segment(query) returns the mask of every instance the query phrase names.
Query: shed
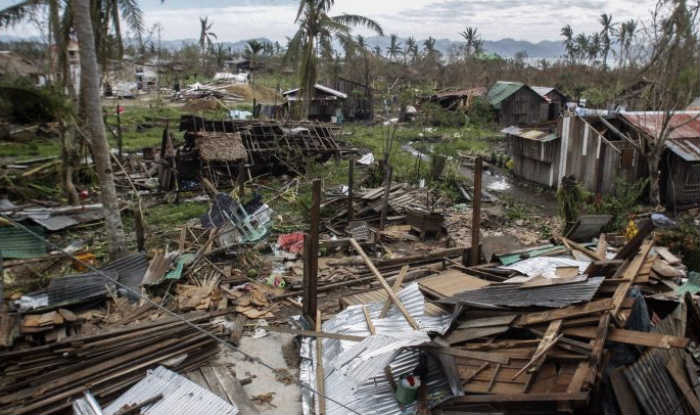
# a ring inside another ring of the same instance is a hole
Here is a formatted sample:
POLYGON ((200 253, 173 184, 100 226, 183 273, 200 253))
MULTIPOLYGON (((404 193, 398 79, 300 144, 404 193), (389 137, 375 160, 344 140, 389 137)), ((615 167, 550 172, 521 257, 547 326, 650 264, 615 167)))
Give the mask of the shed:
POLYGON ((534 129, 526 129, 515 126, 511 126, 500 131, 506 135, 508 151, 514 162, 513 171, 515 175, 525 180, 549 187, 556 187, 559 161, 560 139, 556 132, 534 129))
POLYGON ((340 77, 333 82, 333 88, 337 91, 345 94, 349 97, 344 101, 342 106, 344 117, 349 120, 372 120, 374 116, 373 99, 375 89, 363 83, 340 77))
POLYGON ((569 98, 559 90, 553 87, 533 86, 532 89, 545 99, 549 105, 549 111, 548 116, 549 120, 553 120, 559 117, 562 112, 566 107, 567 102, 569 102, 569 98))
MULTIPOLYGON (((328 122, 335 116, 338 109, 342 108, 342 102, 348 98, 348 95, 336 90, 319 84, 315 84, 313 97, 310 111, 308 115, 310 120, 314 120, 328 122)), ((294 107, 296 103, 300 103, 304 98, 300 88, 297 88, 281 93, 287 99, 287 105, 290 110, 294 107)))
MULTIPOLYGON (((686 111, 672 114, 669 124, 671 130, 665 144, 666 150, 664 154, 660 168, 662 172, 661 181, 661 191, 664 204, 678 208, 683 208, 700 205, 700 111, 686 111)), ((667 116, 666 112, 627 112, 620 114, 620 118, 632 129, 638 134, 644 134, 654 137, 658 136, 667 116)))
POLYGON ((510 125, 535 125, 548 121, 549 117, 549 103, 541 96, 530 87, 520 82, 515 82, 497 81, 488 92, 487 97, 488 102, 497 110, 498 114, 497 118, 500 124, 505 126, 510 125))

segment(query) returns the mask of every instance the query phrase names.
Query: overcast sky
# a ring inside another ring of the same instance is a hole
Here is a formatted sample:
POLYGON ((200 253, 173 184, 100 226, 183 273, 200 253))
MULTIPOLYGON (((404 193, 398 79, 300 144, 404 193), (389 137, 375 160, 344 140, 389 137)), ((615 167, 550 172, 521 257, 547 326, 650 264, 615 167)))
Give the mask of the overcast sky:
MULTIPOLYGON (((458 34, 466 25, 478 27, 484 39, 491 40, 510 38, 535 42, 542 40, 560 40, 560 28, 566 24, 571 24, 576 32, 591 32, 599 30, 598 18, 601 13, 611 13, 617 22, 631 18, 647 20, 655 0, 408 0, 337 0, 332 14, 348 13, 359 14, 372 18, 382 25, 386 33, 395 33, 402 37, 413 36, 419 39, 428 37, 458 39, 458 34)), ((295 32, 294 20, 299 0, 167 0, 162 5, 160 0, 138 0, 144 10, 147 26, 161 23, 163 39, 197 38, 199 34, 199 16, 208 16, 214 24, 213 30, 223 42, 262 37, 281 41, 295 32)), ((0 33, 25 36, 33 30, 24 26, 0 33)), ((12 0, 0 0, 0 7, 4 8, 16 2, 12 0)))

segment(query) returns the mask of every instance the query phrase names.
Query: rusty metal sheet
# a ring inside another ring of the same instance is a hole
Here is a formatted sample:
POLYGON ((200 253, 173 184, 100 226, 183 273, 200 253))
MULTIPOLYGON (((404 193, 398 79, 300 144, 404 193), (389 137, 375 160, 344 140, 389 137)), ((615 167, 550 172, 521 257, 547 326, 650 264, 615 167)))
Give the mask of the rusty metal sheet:
POLYGON ((448 304, 462 304, 477 307, 491 308, 496 307, 522 307, 537 306, 557 308, 565 307, 574 304, 590 301, 598 290, 605 277, 593 277, 585 281, 568 284, 555 285, 523 289, 520 284, 495 284, 476 290, 468 291, 436 302, 448 304))
POLYGON ((557 134, 553 132, 545 131, 534 129, 526 129, 515 126, 511 126, 501 130, 502 133, 520 138, 536 141, 547 142, 555 140, 559 138, 557 134))
MULTIPOLYGON (((688 111, 674 113, 668 125, 672 130, 669 136, 670 139, 687 138, 700 138, 700 112, 688 111)), ((664 126, 665 112, 624 112, 619 115, 631 125, 645 133, 655 137, 658 136, 664 126)))
POLYGON ((679 138, 677 139, 668 139, 666 142, 666 147, 675 154, 682 158, 684 160, 690 162, 696 162, 700 161, 700 138, 692 139, 694 138, 687 138, 683 139, 679 138))

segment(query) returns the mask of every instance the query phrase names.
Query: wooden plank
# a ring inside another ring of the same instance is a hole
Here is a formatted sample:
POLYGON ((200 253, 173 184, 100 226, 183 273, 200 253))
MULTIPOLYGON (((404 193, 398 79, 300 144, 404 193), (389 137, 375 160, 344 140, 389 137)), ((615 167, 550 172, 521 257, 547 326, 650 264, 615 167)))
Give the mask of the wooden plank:
POLYGON ((602 233, 598 240, 598 242, 595 253, 600 257, 605 258, 608 246, 606 234, 602 233))
POLYGON ((409 324, 414 330, 418 330, 420 327, 413 317, 409 314, 405 307, 394 293, 391 288, 361 247, 353 237, 350 241, 355 250, 363 259, 368 267, 375 276, 376 278, 387 293, 389 297, 394 304, 400 311, 406 319, 409 324))
POLYGON ((463 386, 467 384, 478 375, 487 368, 490 364, 491 363, 484 363, 478 368, 477 368, 464 378, 462 380, 462 384, 463 386))
POLYGON ((523 314, 517 319, 515 324, 519 326, 524 326, 538 324, 560 319, 568 319, 587 315, 603 311, 607 311, 613 309, 613 304, 611 299, 603 299, 579 305, 571 306, 559 309, 523 314))
MULTIPOLYGON (((392 288, 394 292, 398 293, 400 290, 404 279, 407 273, 410 268, 410 265, 404 265, 400 271, 398 276, 394 283, 392 288)), ((392 304, 391 299, 387 298, 381 311, 379 318, 385 318, 392 304)))
POLYGON ((655 247, 655 252, 663 258, 668 264, 673 265, 679 265, 682 263, 681 259, 676 256, 670 252, 670 250, 666 247, 655 247))
POLYGON ((220 382, 213 368, 209 366, 205 366, 200 368, 202 374, 208 386, 207 390, 208 389, 217 396, 224 400, 228 400, 227 394, 223 386, 220 382))
POLYGON ((532 369, 536 370, 538 362, 539 361, 544 358, 546 354, 550 349, 556 345, 557 341, 561 339, 563 335, 559 334, 558 336, 551 340, 547 343, 541 343, 541 345, 544 344, 541 349, 539 346, 538 349, 535 353, 531 359, 519 372, 514 375, 513 379, 515 379, 527 370, 532 369))
POLYGON ((455 330, 448 336, 445 339, 451 346, 457 344, 472 340, 499 334, 506 332, 509 328, 509 326, 494 326, 492 327, 488 327, 464 329, 455 330))
POLYGON ((441 347, 436 350, 440 353, 447 354, 452 356, 465 358, 478 360, 491 363, 504 364, 508 364, 510 361, 510 357, 505 354, 492 353, 484 352, 479 352, 454 348, 445 347, 441 347))
MULTIPOLYGON (((631 330, 612 328, 608 334, 607 341, 642 346, 668 349, 673 348, 684 348, 689 344, 689 339, 684 337, 680 337, 653 332, 644 332, 631 330)), ((582 328, 575 328, 565 329, 564 333, 568 335, 590 339, 596 339, 596 328, 584 327, 582 328)))
POLYGON ((562 240, 566 245, 572 249, 582 253, 588 257, 594 260, 600 261, 604 261, 606 259, 604 255, 598 255, 596 252, 589 249, 582 245, 568 239, 562 236, 562 240))
POLYGON ((447 402, 450 404, 456 404, 460 403, 471 404, 483 403, 487 404, 494 403, 523 402, 564 402, 568 401, 575 402, 584 402, 588 400, 589 393, 547 393, 537 394, 529 393, 525 394, 519 393, 513 394, 469 395, 456 398, 447 402))
POLYGON ((619 312, 623 302, 627 295, 627 293, 633 284, 640 270, 643 265, 650 250, 654 242, 646 242, 641 247, 639 252, 626 268, 621 277, 629 282, 620 283, 612 297, 613 307, 610 313, 616 321, 618 325, 623 326, 622 320, 620 319, 619 312))
POLYGON ((471 237, 471 247, 470 266, 480 265, 480 235, 481 217, 482 177, 483 161, 481 157, 477 157, 475 161, 473 182, 474 186, 474 191, 472 203, 472 214, 471 237))
POLYGON ((461 322, 457 327, 457 329, 477 328, 486 327, 500 326, 505 325, 509 325, 519 316, 516 314, 512 314, 508 315, 498 316, 479 318, 473 319, 461 322))
POLYGON ((376 331, 373 323, 371 319, 370 313, 367 307, 368 306, 363 305, 362 307, 368 329, 371 335, 375 335, 376 331))
POLYGON ((700 401, 691 387, 686 376, 683 366, 679 360, 678 357, 674 356, 667 362, 666 367, 667 370, 676 384, 678 388, 682 393, 688 403, 693 409, 696 414, 700 414, 700 401))
POLYGON ((239 380, 234 376, 230 369, 219 366, 214 368, 214 371, 228 398, 229 402, 234 403, 240 410, 242 414, 249 414, 260 413, 250 399, 248 395, 243 388, 239 380))
MULTIPOLYGON (((316 378, 317 390, 314 398, 318 400, 318 411, 319 415, 325 415, 326 411, 325 392, 325 376, 323 364, 323 339, 317 338, 315 342, 316 344, 316 378)), ((315 328, 318 333, 322 330, 322 324, 321 311, 316 309, 315 328)))
POLYGON ((608 336, 610 320, 610 314, 605 313, 601 317, 599 323, 596 329, 595 338, 593 342, 593 347, 591 353, 591 364, 595 367, 597 367, 601 360, 604 346, 608 336))
POLYGON ((673 267, 665 261, 658 258, 654 263, 652 267, 653 271, 659 275, 663 277, 667 278, 684 277, 685 273, 673 267))
POLYGON ((624 367, 620 367, 612 370, 610 377, 611 382, 621 414, 624 415, 634 415, 641 414, 642 412, 637 403, 634 393, 624 375, 624 367))
POLYGON ((197 369, 186 374, 186 377, 191 381, 200 386, 204 388, 208 388, 208 385, 204 377, 200 371, 201 370, 197 369))
POLYGON ((267 330, 275 332, 285 333, 302 336, 321 338, 325 338, 341 340, 355 341, 360 342, 364 340, 364 337, 340 334, 338 333, 332 333, 320 332, 308 330, 298 330, 280 326, 270 326, 265 328, 267 330))
POLYGON ((490 381, 486 390, 487 393, 491 392, 501 369, 501 364, 496 364, 493 375, 490 381))

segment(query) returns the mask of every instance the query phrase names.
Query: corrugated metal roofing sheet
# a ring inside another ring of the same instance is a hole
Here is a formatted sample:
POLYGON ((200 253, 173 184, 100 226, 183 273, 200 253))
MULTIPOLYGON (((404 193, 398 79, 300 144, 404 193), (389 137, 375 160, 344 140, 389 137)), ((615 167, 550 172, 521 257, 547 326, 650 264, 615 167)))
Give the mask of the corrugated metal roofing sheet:
MULTIPOLYGON (((45 242, 22 229, 19 229, 12 226, 0 226, 0 252, 3 258, 13 258, 20 259, 33 258, 45 255, 47 252, 47 248, 45 242)), ((33 226, 29 229, 40 235, 44 236, 44 229, 37 226, 33 226)))
MULTIPOLYGON (((101 297, 107 294, 107 284, 114 285, 101 273, 92 272, 88 273, 52 278, 49 284, 48 291, 48 306, 73 304, 101 297)), ((113 272, 105 272, 106 275, 113 279, 118 279, 117 273, 113 272)))
POLYGON ((525 87, 525 83, 517 82, 497 81, 491 88, 488 92, 487 97, 488 100, 491 105, 497 108, 500 108, 500 103, 522 88, 525 87))
POLYGON ((438 301, 447 304, 461 304, 473 306, 496 307, 524 307, 535 306, 559 308, 583 302, 590 301, 598 290, 605 277, 593 277, 581 282, 530 288, 521 288, 521 284, 495 284, 476 290, 469 291, 438 301))
MULTIPOLYGON (((669 135, 670 139, 689 138, 700 138, 700 112, 686 111, 674 113, 668 125, 672 130, 669 135)), ((657 137, 664 125, 664 121, 666 116, 666 112, 623 112, 618 114, 631 125, 647 134, 657 137)))
POLYGON ((143 402, 160 394, 164 397, 139 413, 143 415, 182 415, 201 414, 236 415, 239 411, 237 407, 228 403, 208 390, 201 387, 182 376, 163 367, 158 367, 149 371, 146 377, 133 386, 103 410, 104 415, 113 415, 125 405, 143 402))
POLYGON ((139 292, 141 283, 148 267, 148 260, 145 254, 141 253, 136 253, 110 263, 100 269, 109 273, 116 273, 118 277, 119 282, 139 292))
POLYGON ((550 93, 556 89, 553 87, 532 86, 531 86, 531 90, 532 89, 541 96, 548 101, 550 101, 550 99, 546 96, 550 93))
POLYGON ((544 131, 535 129, 526 129, 515 126, 511 126, 504 129, 500 131, 505 134, 510 135, 517 137, 531 140, 545 142, 549 142, 555 140, 559 138, 557 134, 553 132, 544 131))
MULTIPOLYGON (((334 89, 324 86, 320 84, 315 84, 314 87, 318 90, 327 94, 332 95, 338 98, 345 99, 349 96, 348 95, 334 89)), ((282 93, 283 96, 286 96, 288 100, 292 100, 292 98, 297 98, 288 96, 296 93, 300 91, 300 88, 294 88, 296 89, 289 90, 282 93)))
POLYGON ((690 162, 696 162, 700 161, 700 138, 692 139, 694 138, 678 138, 676 139, 668 139, 666 142, 666 147, 684 160, 690 162))
MULTIPOLYGON (((417 284, 413 283, 398 293, 399 298, 421 327, 420 331, 412 330, 402 314, 393 306, 386 318, 378 319, 383 306, 381 302, 367 305, 377 336, 370 336, 362 306, 350 306, 323 324, 323 331, 367 337, 362 343, 323 338, 323 359, 325 371, 325 389, 328 396, 361 414, 399 415, 415 409, 415 405, 402 408, 396 400, 382 369, 389 361, 395 378, 412 372, 419 363, 419 352, 414 349, 401 349, 408 346, 425 343, 429 332, 445 333, 453 319, 450 315, 430 316, 425 313, 425 300, 417 284)), ((437 364, 430 366, 427 381, 430 399, 436 404, 451 396, 448 380, 442 373, 437 364)), ((302 343, 300 375, 301 381, 315 387, 315 340, 307 339, 302 343)), ((327 414, 346 414, 352 412, 326 399, 327 414)), ((303 393, 305 414, 310 415, 311 408, 310 404, 311 394, 303 393)))
POLYGON ((488 90, 484 87, 474 87, 476 88, 471 88, 459 90, 446 90, 438 92, 435 96, 436 98, 457 97, 477 97, 486 95, 488 90))

